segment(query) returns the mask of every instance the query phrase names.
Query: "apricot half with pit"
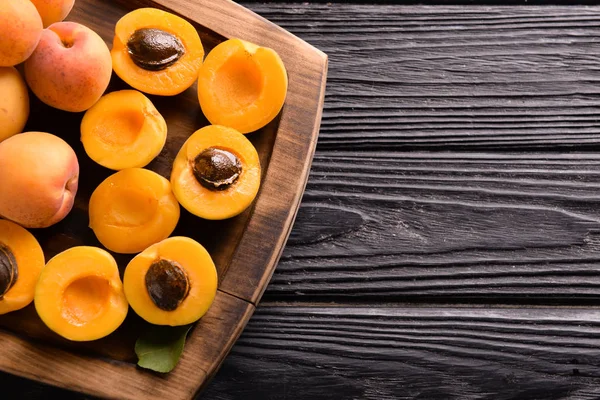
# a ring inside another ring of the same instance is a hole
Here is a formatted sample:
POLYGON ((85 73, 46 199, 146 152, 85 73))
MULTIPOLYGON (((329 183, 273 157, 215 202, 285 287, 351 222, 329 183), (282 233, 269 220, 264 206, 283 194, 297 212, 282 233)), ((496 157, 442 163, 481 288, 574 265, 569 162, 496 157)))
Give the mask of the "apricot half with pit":
POLYGON ((125 294, 131 307, 141 318, 153 324, 175 326, 193 323, 202 317, 210 307, 215 298, 218 281, 215 265, 210 255, 201 244, 188 237, 175 236, 164 240, 151 246, 133 258, 126 268, 123 279, 125 294))
POLYGON ((114 252, 130 254, 140 252, 149 246, 166 238, 173 232, 179 220, 180 214, 180 207, 171 190, 171 184, 167 179, 152 171, 140 168, 129 168, 115 173, 104 180, 93 192, 89 204, 89 212, 90 226, 98 239, 106 248, 114 252))
POLYGON ((168 96, 179 94, 191 86, 197 80, 198 74, 204 55, 204 49, 200 38, 195 28, 186 20, 171 13, 154 8, 147 7, 134 10, 124 15, 116 24, 112 51, 113 69, 120 78, 135 89, 150 94, 168 96))
POLYGON ((220 220, 232 217, 239 214, 248 208, 257 195, 260 186, 261 176, 260 160, 257 152, 253 145, 244 135, 232 128, 222 126, 212 125, 200 129, 191 135, 184 144, 175 159, 170 179, 175 196, 181 205, 191 213, 202 218, 212 220, 220 220))
POLYGON ((88 156, 97 163, 107 168, 115 170, 144 167, 158 155, 164 147, 167 136, 167 125, 165 120, 150 100, 140 92, 135 90, 121 90, 104 95, 96 104, 86 111, 81 124, 81 140, 88 156))
POLYGON ((34 304, 39 317, 52 331, 72 341, 89 341, 105 337, 117 329, 123 323, 128 311, 128 306, 116 261, 107 251, 96 247, 86 246, 77 246, 64 251, 50 259, 42 271, 35 289, 34 304))
POLYGON ((0 219, 0 315, 26 307, 33 301, 35 286, 41 271, 45 263, 44 254, 38 241, 30 232, 13 222, 0 219))
POLYGON ((272 49, 260 46, 238 39, 230 39, 221 43, 211 50, 200 69, 198 80, 198 97, 202 111, 211 124, 229 126, 244 134, 255 131, 263 127, 275 118, 282 108, 286 98, 288 83, 287 73, 284 65, 279 55, 272 49))

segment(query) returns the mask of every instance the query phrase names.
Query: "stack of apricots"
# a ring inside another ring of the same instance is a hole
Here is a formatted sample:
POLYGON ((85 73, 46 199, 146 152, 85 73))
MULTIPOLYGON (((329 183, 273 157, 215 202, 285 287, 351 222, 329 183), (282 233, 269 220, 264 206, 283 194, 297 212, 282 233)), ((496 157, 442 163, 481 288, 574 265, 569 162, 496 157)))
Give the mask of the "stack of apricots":
POLYGON ((273 50, 235 38, 223 41, 206 54, 197 30, 184 18, 156 8, 138 8, 122 16, 114 27, 114 38, 111 49, 95 31, 79 23, 65 21, 76 0, 1 0, 0 5, 0 26, 7 30, 0 37, 0 263, 0 315, 23 308, 33 302, 40 319, 54 332, 72 341, 96 340, 112 333, 122 324, 130 308, 150 324, 175 326, 193 323, 202 317, 212 305, 217 289, 218 276, 212 257, 200 243, 186 236, 171 236, 179 222, 181 206, 197 218, 220 221, 240 214, 253 203, 261 183, 261 167, 257 150, 245 135, 261 128, 273 120, 283 107, 288 87, 287 72, 279 55, 273 50), (80 134, 84 155, 111 172, 95 189, 89 201, 89 226, 103 247, 74 246, 46 261, 42 248, 30 229, 45 229, 61 221, 70 213, 77 195, 80 172, 78 154, 55 132, 23 131, 29 118, 31 94, 49 107, 81 115, 80 134), (167 122, 147 95, 175 97, 197 83, 198 106, 211 124, 191 133, 173 161, 170 180, 145 167, 160 153, 169 139, 167 122), (133 254, 122 276, 112 253, 133 254), (129 88, 107 92, 113 71, 129 88))

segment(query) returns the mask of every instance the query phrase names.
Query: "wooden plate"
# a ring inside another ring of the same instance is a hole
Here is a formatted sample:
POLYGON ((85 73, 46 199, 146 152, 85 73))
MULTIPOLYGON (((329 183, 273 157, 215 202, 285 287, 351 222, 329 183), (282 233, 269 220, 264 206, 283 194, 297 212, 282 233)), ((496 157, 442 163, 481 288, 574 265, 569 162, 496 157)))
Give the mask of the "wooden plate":
MULTIPOLYGON (((268 283, 289 234, 306 183, 320 124, 327 69, 326 55, 282 29, 229 0, 114 0, 77 0, 75 7, 67 19, 85 24, 101 35, 110 49, 116 21, 127 12, 138 7, 155 7, 165 9, 186 18, 196 26, 207 52, 226 38, 237 37, 275 49, 283 59, 288 71, 289 85, 287 100, 280 115, 264 129, 248 135, 260 154, 263 176, 261 189, 253 206, 240 216, 225 221, 211 222, 202 220, 182 210, 181 220, 174 234, 190 236, 206 246, 216 263, 219 275, 219 291, 212 307, 190 332, 183 355, 177 367, 169 374, 157 374, 137 367, 134 346, 136 338, 148 325, 131 310, 124 324, 115 332, 104 339, 83 343, 69 342, 48 330, 37 316, 33 306, 0 317, 0 338, 2 345, 1 370, 35 380, 96 396, 127 399, 191 399, 211 378, 242 331, 268 283)), ((112 172, 97 165, 87 157, 79 140, 79 126, 82 115, 53 110, 42 104, 31 94, 31 114, 26 129, 47 131, 65 138, 77 152, 81 166, 80 187, 73 211, 59 224, 45 230, 32 230, 42 245, 47 259, 61 251, 76 245, 100 245, 88 225, 87 203, 94 188, 112 172)), ((169 134, 165 150, 147 167, 168 178, 174 157, 187 137, 207 123, 199 108, 195 86, 175 97, 149 96, 168 122, 169 134)), ((109 91, 128 87, 113 74, 109 91)), ((115 255, 122 271, 131 256, 115 255)))

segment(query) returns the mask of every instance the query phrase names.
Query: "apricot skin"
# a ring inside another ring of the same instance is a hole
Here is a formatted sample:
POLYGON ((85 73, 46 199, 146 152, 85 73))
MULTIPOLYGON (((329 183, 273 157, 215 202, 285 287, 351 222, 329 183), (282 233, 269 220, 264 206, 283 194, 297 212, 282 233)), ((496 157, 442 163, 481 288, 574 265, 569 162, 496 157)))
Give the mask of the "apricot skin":
POLYGON ((35 237, 25 229, 17 224, 7 220, 0 219, 0 242, 11 250, 17 262, 18 268, 18 277, 16 282, 4 296, 0 301, 0 314, 5 314, 25 307, 33 301, 35 286, 41 271, 45 264, 45 259, 41 246, 35 237))
POLYGON ((64 111, 77 112, 85 111, 95 104, 107 89, 112 73, 112 63, 109 49, 100 36, 89 28, 81 24, 73 22, 58 22, 45 29, 36 49, 24 65, 25 77, 30 88, 40 100, 50 106, 64 111))
POLYGON ((34 5, 28 0, 1 0, 0 5, 0 66, 14 66, 23 62, 30 56, 36 47, 42 34, 43 27, 41 18, 34 5))
POLYGON ((63 21, 73 8, 75 0, 30 0, 36 7, 42 19, 44 29, 54 23, 63 21))
POLYGON ((92 194, 89 204, 89 211, 90 227, 104 247, 116 253, 131 254, 140 252, 149 246, 166 238, 173 232, 179 220, 180 214, 180 207, 171 190, 171 186, 168 180, 154 172, 143 168, 132 168, 119 171, 110 176, 99 185, 92 194))
POLYGON ((30 112, 29 103, 29 96, 26 84, 18 71, 13 67, 0 67, 0 88, 2 88, 3 94, 0 98, 0 142, 22 131, 27 121, 30 112))
POLYGON ((65 141, 56 136, 42 132, 28 132, 16 135, 0 143, 0 216, 13 221, 27 228, 41 228, 50 226, 60 221, 71 211, 78 186, 79 164, 75 152, 65 141))

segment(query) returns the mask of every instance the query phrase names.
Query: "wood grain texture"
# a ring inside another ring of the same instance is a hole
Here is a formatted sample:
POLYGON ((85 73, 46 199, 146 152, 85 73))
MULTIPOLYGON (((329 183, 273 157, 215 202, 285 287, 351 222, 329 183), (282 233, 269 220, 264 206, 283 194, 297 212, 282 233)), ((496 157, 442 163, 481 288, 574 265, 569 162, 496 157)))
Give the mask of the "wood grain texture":
POLYGON ((349 153, 320 151, 315 157, 310 179, 294 230, 267 292, 268 300, 355 300, 366 297, 383 301, 429 300, 440 297, 452 301, 471 299, 490 302, 546 300, 544 301, 600 299, 600 193, 600 157, 593 153, 554 154, 550 153, 509 154, 479 153, 349 153))
POLYGON ((268 4, 252 5, 255 11, 313 44, 328 54, 331 64, 323 119, 318 148, 323 150, 450 149, 468 148, 513 149, 565 149, 573 147, 594 147, 600 145, 598 56, 600 52, 600 7, 506 7, 422 6, 339 4, 268 4))
MULTIPOLYGON (((131 312, 121 327, 109 336, 93 343, 68 342, 46 328, 32 306, 0 317, 0 339, 3 343, 3 357, 0 361, 0 370, 73 390, 111 398, 144 399, 154 395, 166 400, 191 398, 210 380, 246 324, 273 271, 292 226, 308 176, 320 123, 327 67, 327 56, 310 45, 235 3, 224 0, 175 0, 113 1, 79 0, 67 19, 81 23, 98 33, 111 48, 115 23, 128 11, 141 6, 160 7, 189 18, 196 26, 207 52, 224 38, 237 37, 274 48, 282 57, 290 77, 286 102, 278 117, 263 128, 247 135, 259 153, 263 173, 260 191, 253 205, 240 215, 225 221, 205 221, 183 210, 173 235, 190 237, 205 246, 215 262, 219 278, 218 295, 210 309, 189 334, 182 358, 175 370, 163 377, 136 367, 132 344, 148 324, 131 312)), ((89 197, 98 184, 114 172, 96 165, 86 154, 80 141, 80 124, 83 113, 60 112, 43 104, 32 95, 32 110, 25 130, 41 130, 60 135, 75 149, 80 162, 80 185, 73 210, 64 220, 50 228, 32 231, 42 246, 47 259, 73 246, 84 245, 102 247, 89 227, 88 210, 89 197)), ((169 131, 165 149, 146 167, 169 179, 173 161, 181 146, 192 133, 208 124, 198 104, 196 84, 175 97, 148 96, 166 119, 169 131)), ((114 73, 108 92, 128 88, 114 73)), ((122 274, 132 255, 114 254, 122 274)))
MULTIPOLYGON (((598 308, 528 307, 527 302, 598 302, 598 179, 600 158, 591 151, 597 145, 598 21, 600 7, 413 7, 341 4, 250 4, 254 11, 316 45, 331 57, 327 97, 320 138, 308 187, 286 250, 263 301, 291 300, 306 307, 261 305, 217 375, 200 399, 309 399, 352 398, 363 399, 590 400, 600 398, 598 308), (397 301, 514 302, 516 308, 436 306, 404 307, 397 301), (335 307, 308 307, 316 301, 354 303, 335 307)), ((1 375, 0 380, 36 400, 55 395, 77 400, 88 398, 1 375)))
POLYGON ((133 364, 67 350, 56 346, 0 330, 0 339, 3 349, 0 359, 0 370, 23 377, 75 391, 105 398, 116 398, 126 400, 144 400, 155 396, 162 399, 191 399, 215 371, 223 357, 233 344, 248 320, 254 309, 251 304, 219 291, 214 304, 188 335, 187 346, 176 368, 169 374, 157 374, 138 368, 133 364))
POLYGON ((203 398, 209 400, 231 400, 245 398, 272 400, 293 399, 297 400, 342 399, 389 400, 412 399, 467 400, 529 399, 544 400, 592 400, 600 397, 600 315, 596 309, 572 309, 558 310, 545 308, 517 309, 430 308, 326 307, 259 307, 236 346, 203 398))
MULTIPOLYGON (((600 315, 595 308, 573 308, 567 309, 539 308, 379 307, 375 306, 341 307, 286 307, 260 306, 214 380, 197 400, 232 400, 244 398, 271 400, 309 400, 331 399, 332 393, 341 399, 390 400, 409 399, 470 400, 525 399, 548 400, 591 400, 600 397, 600 315)), ((0 384, 14 388, 14 396, 6 399, 41 400, 58 396, 71 400, 89 399, 84 395, 38 385, 0 374, 0 384)))

